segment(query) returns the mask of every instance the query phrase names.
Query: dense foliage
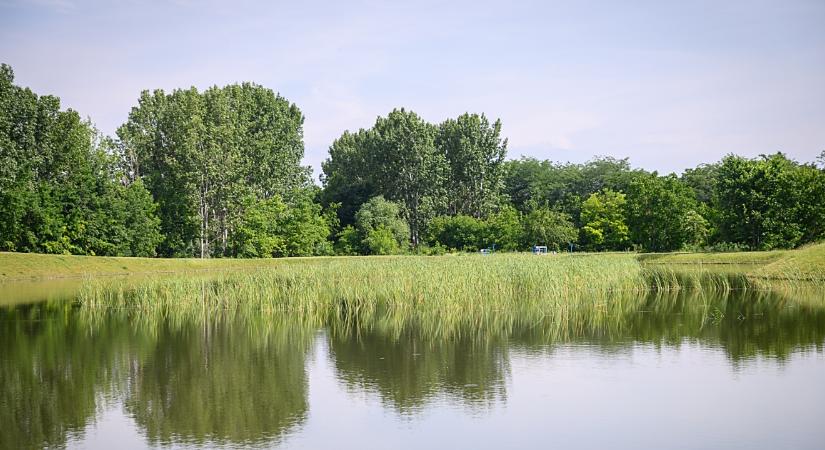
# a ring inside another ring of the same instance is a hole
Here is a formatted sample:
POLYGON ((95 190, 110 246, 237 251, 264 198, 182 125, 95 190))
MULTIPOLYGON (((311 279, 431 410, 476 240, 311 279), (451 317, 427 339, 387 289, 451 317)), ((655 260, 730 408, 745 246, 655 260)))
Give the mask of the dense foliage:
POLYGON ((73 110, 61 111, 59 99, 51 96, 38 96, 30 90, 13 85, 13 69, 3 64, 0 68, 0 249, 10 251, 104 255, 154 256, 156 246, 162 237, 159 231, 155 202, 139 180, 128 180, 119 164, 121 156, 111 140, 100 137, 94 128, 73 110))
POLYGON ((825 167, 795 162, 780 152, 751 159, 729 154, 716 164, 704 164, 684 172, 682 176, 666 175, 631 168, 626 159, 599 158, 584 164, 561 164, 527 158, 507 162, 506 190, 515 206, 526 211, 531 205, 542 204, 571 215, 580 231, 578 243, 589 250, 614 250, 637 249, 648 251, 669 251, 683 249, 744 249, 763 250, 794 247, 825 238, 825 167))
POLYGON ((397 108, 386 117, 379 117, 372 128, 354 133, 346 132, 330 146, 330 157, 323 163, 324 203, 340 203, 339 217, 343 225, 353 224, 358 206, 370 198, 378 195, 401 205, 401 213, 409 225, 409 241, 414 246, 418 246, 430 221, 440 215, 464 215, 480 218, 496 210, 503 202, 503 167, 507 144, 500 136, 500 121, 491 124, 484 115, 466 114, 436 126, 426 122, 413 112, 397 108))
MULTIPOLYGON (((248 253, 248 247, 233 245, 235 230, 247 226, 245 212, 251 208, 254 215, 268 214, 263 220, 282 222, 276 203, 282 200, 291 203, 292 194, 308 183, 308 171, 300 166, 303 150, 302 130, 303 116, 299 109, 268 89, 247 83, 222 88, 212 87, 201 93, 194 88, 166 93, 161 90, 143 92, 125 124, 118 131, 131 178, 143 180, 158 203, 162 230, 165 238, 160 247, 161 254, 168 256, 187 256, 258 255, 258 251, 248 253)), ((305 250, 289 251, 286 244, 271 251, 278 255, 305 254, 305 250)), ((283 235, 266 238, 280 239, 283 235)))
POLYGON ((102 136, 74 110, 61 110, 59 100, 15 85, 11 68, 4 64, 0 70, 0 251, 139 256, 261 257, 417 253, 489 249, 519 252, 540 244, 552 249, 672 251, 682 249, 758 249, 791 248, 825 238, 825 151, 816 164, 795 162, 781 153, 751 159, 729 154, 719 162, 688 169, 680 176, 633 169, 627 159, 600 157, 580 165, 527 158, 506 161, 507 140, 501 136, 501 123, 470 113, 432 125, 410 110, 397 109, 376 120, 372 128, 343 133, 329 148, 329 157, 322 165, 321 188, 312 185, 309 168, 301 166, 304 118, 298 107, 267 88, 248 83, 199 90, 144 91, 114 139, 102 136))

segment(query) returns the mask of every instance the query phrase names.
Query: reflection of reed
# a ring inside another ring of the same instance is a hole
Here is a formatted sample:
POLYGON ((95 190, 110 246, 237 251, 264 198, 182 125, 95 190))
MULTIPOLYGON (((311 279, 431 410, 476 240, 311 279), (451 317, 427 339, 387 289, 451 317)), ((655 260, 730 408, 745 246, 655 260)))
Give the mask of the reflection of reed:
POLYGON ((536 309, 499 311, 495 314, 470 317, 463 321, 442 320, 438 316, 413 310, 386 309, 331 317, 327 322, 332 356, 340 381, 350 389, 363 390, 377 394, 384 404, 403 413, 415 412, 443 394, 474 409, 483 409, 506 400, 505 382, 510 370, 509 355, 512 349, 534 354, 551 354, 556 346, 579 343, 602 352, 611 353, 640 344, 677 348, 687 341, 724 349, 735 368, 758 356, 784 360, 794 351, 811 348, 822 351, 825 340, 825 306, 821 291, 798 292, 777 292, 761 290, 722 290, 711 292, 693 289, 617 293, 588 309, 573 309, 563 322, 536 309))

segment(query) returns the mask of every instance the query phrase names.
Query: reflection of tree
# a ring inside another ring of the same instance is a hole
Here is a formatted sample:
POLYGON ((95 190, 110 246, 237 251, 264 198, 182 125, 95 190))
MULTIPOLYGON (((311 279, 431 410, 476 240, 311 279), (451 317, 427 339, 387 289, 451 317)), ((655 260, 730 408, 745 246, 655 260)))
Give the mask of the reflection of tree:
POLYGON ((275 439, 303 419, 307 413, 305 359, 312 337, 311 329, 299 320, 276 320, 271 317, 236 317, 231 320, 197 317, 186 318, 147 314, 93 311, 45 304, 39 306, 0 310, 0 448, 20 449, 64 446, 71 436, 81 434, 105 405, 104 400, 115 401, 125 398, 126 407, 152 441, 172 441, 242 443, 275 439))
POLYGON ((0 435, 0 448, 20 449, 64 446, 70 434, 80 434, 100 409, 99 400, 115 389, 118 379, 116 351, 128 338, 127 328, 119 324, 92 331, 76 320, 70 309, 45 305, 35 307, 18 307, 12 310, 0 309, 0 435))
POLYGON ((412 327, 400 333, 387 334, 375 329, 361 330, 357 333, 330 333, 330 351, 340 379, 349 387, 377 392, 383 401, 405 413, 421 407, 440 394, 446 394, 463 402, 471 407, 484 407, 505 399, 505 378, 510 371, 506 347, 501 343, 458 337, 453 339, 433 340, 421 335, 421 330, 412 327))
POLYGON ((675 348, 687 341, 724 349, 735 368, 756 356, 783 360, 800 349, 822 349, 825 342, 825 300, 822 289, 805 290, 792 287, 786 290, 693 290, 598 297, 568 305, 533 302, 489 309, 481 302, 457 311, 432 308, 341 309, 334 313, 264 313, 256 309, 194 314, 192 309, 118 309, 74 308, 49 304, 0 310, 0 448, 63 447, 72 435, 82 433, 104 406, 101 400, 121 401, 152 443, 234 444, 271 443, 299 425, 308 414, 306 356, 321 317, 326 317, 330 351, 339 378, 349 389, 375 392, 386 405, 402 412, 414 411, 443 396, 479 411, 505 400, 511 350, 550 353, 556 344, 584 343, 601 352, 621 351, 639 343, 675 348))
POLYGON ((247 444, 275 440, 304 420, 307 414, 307 380, 304 365, 312 334, 281 324, 267 337, 265 329, 253 330, 246 324, 229 323, 195 322, 190 325, 163 325, 158 331, 156 346, 149 354, 135 361, 130 378, 130 384, 125 407, 154 444, 175 442, 247 444))
POLYGON ((376 392, 385 403, 403 412, 422 407, 439 395, 446 394, 475 407, 506 399, 504 379, 509 371, 509 349, 515 348, 532 353, 549 351, 557 344, 585 343, 602 352, 612 353, 640 343, 676 347, 688 340, 722 348, 735 365, 757 356, 784 359, 800 348, 822 348, 825 341, 825 300, 817 300, 823 291, 719 290, 712 292, 689 289, 664 292, 618 294, 612 298, 595 300, 589 307, 576 307, 559 320, 560 315, 544 315, 538 308, 501 310, 485 318, 468 312, 458 318, 406 310, 372 311, 367 315, 333 319, 330 323, 330 349, 339 378, 350 388, 376 392))

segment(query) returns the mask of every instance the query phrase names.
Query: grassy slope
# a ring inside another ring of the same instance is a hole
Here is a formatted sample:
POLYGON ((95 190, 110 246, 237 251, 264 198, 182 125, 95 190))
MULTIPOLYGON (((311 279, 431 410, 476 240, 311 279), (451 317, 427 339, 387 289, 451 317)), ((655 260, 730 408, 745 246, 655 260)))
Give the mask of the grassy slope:
POLYGON ((786 254, 793 253, 792 251, 783 251, 750 252, 710 253, 664 253, 640 254, 639 258, 641 262, 648 264, 724 264, 747 265, 755 264, 760 265, 770 264, 783 258, 786 254))
MULTIPOLYGON (((89 276, 162 273, 167 272, 193 272, 213 270, 238 270, 274 267, 320 258, 256 259, 203 259, 189 258, 183 259, 147 258, 97 257, 8 253, 0 252, 0 281, 39 279, 75 278, 89 276)), ((806 246, 798 250, 786 251, 723 253, 686 253, 642 254, 637 257, 643 264, 677 266, 715 265, 733 267, 737 265, 750 266, 745 268, 751 275, 762 278, 807 279, 825 279, 825 243, 806 246)), ((345 257, 323 259, 347 259, 345 257)), ((390 258, 407 258, 403 257, 385 257, 390 258)))
POLYGON ((782 257, 753 271, 752 275, 756 277, 774 279, 802 279, 825 280, 825 243, 818 243, 809 245, 793 251, 785 252, 782 257))
POLYGON ((709 265, 717 265, 721 270, 725 267, 734 267, 730 270, 745 271, 749 277, 773 279, 798 280, 820 280, 825 281, 825 243, 809 245, 795 250, 760 252, 713 253, 685 253, 645 254, 639 255, 639 260, 646 265, 660 265, 678 267, 709 265))
POLYGON ((48 279, 71 278, 90 276, 161 273, 168 272, 191 272, 211 270, 234 270, 260 268, 292 263, 303 258, 277 259, 238 259, 152 258, 98 257, 83 256, 12 253, 0 252, 0 281, 35 279, 48 279))

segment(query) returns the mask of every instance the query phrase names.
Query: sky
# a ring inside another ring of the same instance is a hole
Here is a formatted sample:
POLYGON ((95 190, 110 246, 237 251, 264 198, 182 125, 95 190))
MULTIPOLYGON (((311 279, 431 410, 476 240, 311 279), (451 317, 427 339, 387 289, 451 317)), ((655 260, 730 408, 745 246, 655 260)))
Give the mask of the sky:
POLYGON ((315 1, 155 1, 0 0, 0 61, 12 65, 18 85, 61 97, 63 106, 77 110, 110 136, 124 122, 142 90, 219 86, 248 80, 272 89, 300 107, 305 116, 305 164, 313 167, 316 176, 333 140, 345 131, 366 128, 396 107, 411 109, 433 124, 469 111, 501 119, 510 159, 523 155, 563 162, 583 162, 599 155, 630 158, 632 166, 668 173, 721 159, 728 152, 750 157, 780 151, 801 162, 813 162, 825 148, 825 0, 629 1, 315 1))

